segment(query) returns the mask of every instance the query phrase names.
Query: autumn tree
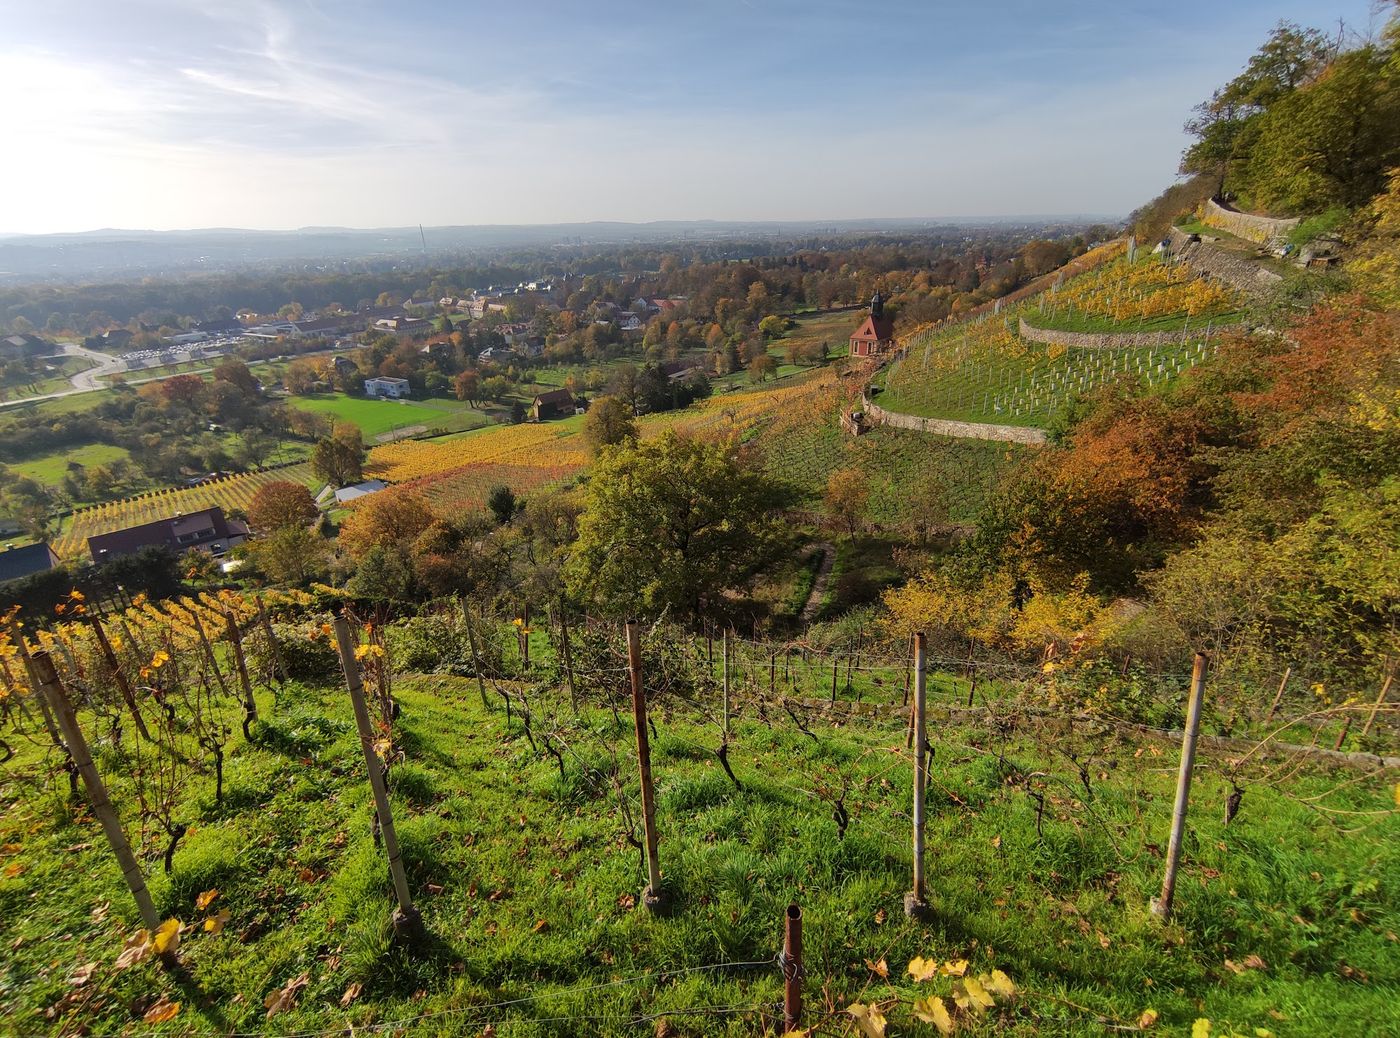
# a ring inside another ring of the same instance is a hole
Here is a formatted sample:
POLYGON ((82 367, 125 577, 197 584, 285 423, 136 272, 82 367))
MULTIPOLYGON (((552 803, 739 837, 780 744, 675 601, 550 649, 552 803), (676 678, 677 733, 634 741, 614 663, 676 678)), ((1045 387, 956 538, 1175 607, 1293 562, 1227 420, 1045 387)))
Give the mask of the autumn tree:
POLYGON ((251 396, 257 392, 258 383, 245 362, 237 358, 226 358, 213 368, 213 378, 217 381, 226 382, 237 387, 245 394, 251 396))
POLYGON ((869 498, 869 484, 865 473, 857 468, 845 468, 834 471, 829 478, 824 497, 824 504, 828 513, 845 527, 848 534, 853 536, 865 514, 869 498))
POLYGON ((604 447, 636 439, 638 432, 632 409, 618 397, 605 396, 595 400, 587 411, 583 425, 583 435, 591 450, 596 453, 604 447))
POLYGON ((333 435, 320 439, 314 448, 311 460, 313 471, 318 477, 335 486, 343 486, 359 482, 363 477, 363 464, 366 454, 359 428, 351 423, 343 423, 337 426, 333 435))
POLYGON ((453 385, 456 398, 473 405, 479 397, 480 383, 478 372, 474 369, 469 368, 463 370, 454 377, 453 385))
POLYGON ((315 501, 310 492, 304 485, 290 481, 278 480, 263 485, 255 494, 248 508, 248 519, 256 529, 270 531, 291 525, 305 526, 319 514, 315 501))
POLYGON ((777 365, 774 359, 765 352, 757 354, 748 364, 749 377, 751 381, 760 383, 766 381, 776 373, 777 365))
POLYGON ((783 487, 766 474, 757 460, 735 441, 688 440, 669 430, 654 440, 626 445, 605 453, 595 466, 578 523, 579 534, 565 572, 570 591, 615 614, 636 613, 654 616, 667 609, 694 619, 709 599, 740 586, 771 557, 783 527, 776 513, 787 498, 783 487))
POLYGON ((358 561, 374 546, 410 545, 433 523, 435 518, 427 502, 422 496, 407 490, 389 489, 363 498, 352 510, 341 526, 339 538, 341 545, 352 558, 358 561))

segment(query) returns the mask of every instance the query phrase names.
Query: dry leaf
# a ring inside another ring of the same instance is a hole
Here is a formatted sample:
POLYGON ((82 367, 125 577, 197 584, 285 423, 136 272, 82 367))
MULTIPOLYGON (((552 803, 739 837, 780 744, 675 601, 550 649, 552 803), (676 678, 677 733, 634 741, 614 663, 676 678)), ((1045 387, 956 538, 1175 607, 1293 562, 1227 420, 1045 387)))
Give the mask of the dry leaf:
POLYGON ((302 868, 298 875, 300 882, 308 884, 315 882, 316 876, 315 872, 308 868, 302 868))
POLYGON ((361 982, 356 981, 347 986, 339 1001, 339 1005, 343 1008, 347 1007, 358 998, 362 990, 362 986, 361 982))
POLYGON ((923 1022, 933 1024, 941 1034, 948 1035, 953 1033, 954 1025, 950 1014, 942 998, 934 996, 928 999, 914 1002, 912 1008, 915 1016, 923 1022))
POLYGON ((80 987, 86 984, 90 979, 98 967, 97 962, 89 962, 79 967, 72 975, 69 979, 69 983, 75 987, 80 987))
POLYGON ((917 982, 925 981, 935 976, 938 970, 937 960, 915 957, 908 962, 907 973, 917 982))
POLYGON ((886 1030, 886 1019, 878 1006, 859 1003, 854 1003, 847 1008, 846 1012, 853 1017, 862 1034, 869 1038, 884 1038, 886 1030))
POLYGON ((992 838, 991 843, 993 847, 999 849, 1001 845, 1002 841, 1001 837, 999 834, 992 838))
POLYGON ((162 1023, 173 1019, 180 1011, 181 1003, 169 1001, 166 996, 161 996, 146 1012, 143 1017, 143 1021, 147 1023, 162 1023))
POLYGON ((1256 954, 1251 954, 1243 960, 1242 965, 1248 969, 1263 970, 1267 968, 1265 961, 1256 954))
POLYGON ((101 923, 105 918, 108 912, 110 906, 109 902, 104 902, 92 910, 90 917, 93 923, 101 923))
POLYGON ((547 930, 549 925, 546 919, 540 919, 532 926, 532 931, 536 933, 541 933, 547 930))
POLYGON ((218 889, 211 889, 198 895, 195 902, 197 910, 202 911, 206 909, 219 895, 218 889))
POLYGON ((309 983, 309 972, 304 972, 291 980, 282 988, 272 992, 265 998, 264 1005, 268 1010, 267 1018, 271 1019, 280 1013, 293 1010, 296 1005, 296 999, 299 991, 309 983))
POLYGON ((203 926, 204 931, 214 935, 220 933, 231 917, 230 910, 223 909, 213 915, 205 919, 203 926))
POLYGON ((115 968, 121 970, 140 962, 151 954, 152 946, 149 932, 143 928, 137 930, 125 943, 121 952, 115 962, 115 968))
POLYGON ((886 959, 882 957, 878 962, 873 962, 867 958, 863 961, 869 970, 882 978, 889 978, 889 968, 886 959))
POLYGON ((970 977, 966 977, 955 983, 953 990, 954 999, 958 1006, 964 1009, 979 1014, 995 1005, 994 999, 976 978, 970 977))
POLYGON ((969 965, 968 960, 950 960, 939 967, 939 972, 945 976, 958 977, 965 975, 969 965))
POLYGON ((1137 1022, 1137 1026, 1142 1030, 1146 1030, 1150 1028, 1155 1024, 1159 1017, 1159 1013, 1154 1009, 1148 1008, 1143 1011, 1137 1022))
POLYGON ((1226 958, 1223 963, 1225 968, 1236 974, 1240 974, 1245 971, 1245 967, 1240 965, 1228 958, 1226 958))
POLYGON ((885 910, 881 907, 875 914, 874 920, 877 925, 883 925, 887 918, 885 910))

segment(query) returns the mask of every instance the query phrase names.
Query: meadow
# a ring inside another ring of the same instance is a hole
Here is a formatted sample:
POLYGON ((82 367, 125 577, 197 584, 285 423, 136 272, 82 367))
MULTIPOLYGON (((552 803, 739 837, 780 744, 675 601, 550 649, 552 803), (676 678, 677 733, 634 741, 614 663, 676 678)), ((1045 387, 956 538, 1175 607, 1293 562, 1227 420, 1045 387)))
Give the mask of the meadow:
MULTIPOLYGON (((1387 783, 1289 758, 1240 764, 1205 751, 1199 759, 1175 916, 1164 924, 1147 911, 1160 880, 1176 770, 1174 743, 1089 718, 1038 713, 1034 681, 984 683, 979 707, 965 708, 966 683, 950 672, 931 673, 927 856, 931 918, 906 919, 900 900, 910 884, 912 768, 899 689, 909 661, 868 654, 834 708, 789 682, 793 657, 771 669, 761 643, 737 649, 725 774, 716 663, 693 649, 648 672, 661 870, 672 908, 657 916, 638 906, 646 875, 636 848, 639 788, 617 631, 578 632, 581 704, 573 710, 550 653, 536 652, 532 671, 487 669, 484 689, 470 676, 399 674, 392 687, 402 712, 374 750, 387 762, 393 816, 425 937, 394 942, 385 854, 374 835, 363 758, 344 687, 334 680, 261 688, 252 742, 234 730, 225 747, 223 799, 216 801, 206 765, 179 785, 168 814, 188 828, 164 871, 165 832, 134 822, 138 782, 122 769, 144 752, 82 714, 142 861, 161 917, 179 920, 181 970, 116 963, 136 924, 131 899, 92 819, 73 801, 52 753, 23 738, 0 774, 0 942, 0 1014, 28 1032, 179 1034, 383 1032, 410 1035, 746 1035, 781 1032, 782 973, 774 960, 788 903, 803 911, 805 1024, 824 1034, 858 1033, 849 1006, 875 1007, 897 1033, 936 1033, 914 1022, 914 999, 942 996, 960 1033, 1089 1035, 1140 1030, 1221 1035, 1400 1034, 1396 941, 1400 846, 1387 783), (966 1001, 966 979, 999 970, 1015 988, 982 1012, 966 1001), (945 967, 918 981, 905 968, 917 956, 945 967), (1239 787, 1246 793, 1234 820, 1224 822, 1225 799, 1239 787)), ((833 659, 800 648, 819 689, 833 659)), ((461 659, 460 631, 438 641, 438 660, 461 659)), ((289 644, 319 637, 311 620, 284 628, 289 644)), ((389 629, 390 650, 426 661, 421 642, 401 643, 389 629)))
POLYGON ((353 423, 359 427, 368 443, 395 431, 410 429, 458 431, 481 427, 489 422, 487 416, 459 401, 437 398, 426 400, 387 400, 352 397, 340 392, 307 397, 288 397, 288 403, 299 410, 331 416, 336 421, 353 423))

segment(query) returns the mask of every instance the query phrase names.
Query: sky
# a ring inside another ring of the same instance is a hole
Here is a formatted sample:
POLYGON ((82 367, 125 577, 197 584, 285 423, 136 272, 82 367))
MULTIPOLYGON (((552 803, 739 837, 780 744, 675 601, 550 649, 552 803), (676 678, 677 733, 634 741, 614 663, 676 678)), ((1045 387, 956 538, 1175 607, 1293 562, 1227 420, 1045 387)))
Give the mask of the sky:
POLYGON ((10 146, 0 172, 0 232, 40 233, 108 228, 383 226, 678 220, 825 220, 894 217, 1125 214, 1173 182, 1190 108, 1235 74, 1281 18, 1335 31, 1339 18, 1362 32, 1381 23, 1369 0, 984 0, 980 2, 800 0, 426 2, 349 0, 0 0, 0 118, 10 146))

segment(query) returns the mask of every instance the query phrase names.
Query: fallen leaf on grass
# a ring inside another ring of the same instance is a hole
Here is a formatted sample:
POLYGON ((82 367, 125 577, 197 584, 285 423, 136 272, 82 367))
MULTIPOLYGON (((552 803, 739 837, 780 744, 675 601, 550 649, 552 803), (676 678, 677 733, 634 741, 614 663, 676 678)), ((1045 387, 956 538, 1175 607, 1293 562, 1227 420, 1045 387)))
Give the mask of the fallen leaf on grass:
POLYGON ((967 960, 950 960, 939 967, 939 971, 943 976, 960 977, 966 974, 969 964, 967 960))
POLYGON ((26 868, 24 864, 20 862, 13 862, 5 867, 4 872, 5 878, 17 878, 25 872, 26 868))
POLYGON ((339 1005, 343 1008, 347 1007, 358 998, 362 990, 362 983, 357 981, 351 983, 346 989, 339 1001, 339 1005))
POLYGON ((98 967, 97 962, 90 962, 78 967, 69 979, 69 983, 75 987, 80 987, 86 984, 90 979, 98 967))
POLYGON ((635 907, 636 903, 636 896, 630 893, 621 894, 617 899, 617 903, 618 907, 629 910, 635 907))
POLYGON ((219 934, 230 919, 231 915, 230 910, 223 909, 213 915, 205 919, 203 926, 204 931, 213 935, 219 934))
POLYGON ((912 1008, 914 1015, 923 1022, 933 1024, 941 1034, 948 1035, 953 1033, 954 1025, 950 1014, 942 998, 935 996, 928 999, 914 1002, 912 1008))
POLYGON ((206 909, 219 895, 218 889, 210 889, 198 895, 195 903, 197 910, 202 911, 206 909))
POLYGON ((1002 839, 999 834, 991 839, 991 844, 994 848, 998 849, 1001 847, 1002 839))
POLYGON ((540 919, 532 926, 532 931, 536 933, 541 933, 547 930, 549 925, 546 919, 540 919))
POLYGON ((859 1003, 854 1003, 845 1010, 855 1021, 862 1033, 868 1038, 884 1038, 886 1031, 886 1019, 878 1006, 859 1003))
POLYGON ((90 914, 90 918, 93 923, 101 923, 105 918, 110 906, 110 902, 104 902, 92 910, 90 914))
POLYGON ((166 996, 161 996, 146 1012, 143 1016, 143 1021, 147 1023, 162 1023, 173 1019, 180 1011, 181 1003, 169 1001, 166 996))
POLYGON ((874 920, 877 925, 883 925, 887 918, 885 910, 881 907, 875 914, 874 920))
POLYGON ((908 962, 907 973, 917 982, 927 981, 936 975, 938 971, 938 965, 936 960, 919 957, 915 957, 908 962))
POLYGON ((1152 1027, 1157 1021, 1159 1017, 1159 1013, 1154 1009, 1149 1008, 1144 1010, 1138 1019, 1137 1025, 1140 1030, 1146 1030, 1152 1027))
POLYGON ((995 1001, 979 981, 972 977, 966 977, 954 984, 953 992, 954 1000, 960 1008, 979 1014, 995 1005, 995 1001))
POLYGON ((873 962, 867 958, 863 961, 869 970, 882 978, 889 978, 889 968, 886 959, 882 957, 878 962, 873 962))
POLYGON ((152 951, 158 955, 173 955, 178 949, 180 940, 181 924, 178 919, 172 918, 162 923, 153 936, 151 942, 152 951))
POLYGON ((1267 968, 1265 961, 1256 954, 1251 954, 1243 960, 1242 965, 1248 969, 1263 970, 1267 968))
POLYGON ((117 970, 125 969, 140 962, 150 955, 152 948, 150 935, 148 931, 143 928, 138 930, 123 944, 123 949, 117 958, 114 965, 117 970))
POLYGON ((1015 995, 1017 989, 1007 974, 998 969, 994 969, 988 976, 982 978, 982 982, 987 989, 999 996, 1009 998, 1015 995))
POLYGON ((295 1009, 297 997, 301 989, 309 983, 309 972, 303 972, 291 980, 283 987, 268 994, 265 999, 264 1004, 268 1011, 266 1018, 270 1019, 283 1012, 288 1012, 295 1009))

